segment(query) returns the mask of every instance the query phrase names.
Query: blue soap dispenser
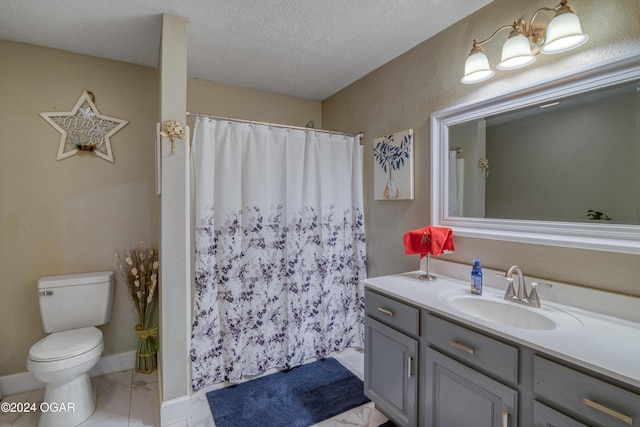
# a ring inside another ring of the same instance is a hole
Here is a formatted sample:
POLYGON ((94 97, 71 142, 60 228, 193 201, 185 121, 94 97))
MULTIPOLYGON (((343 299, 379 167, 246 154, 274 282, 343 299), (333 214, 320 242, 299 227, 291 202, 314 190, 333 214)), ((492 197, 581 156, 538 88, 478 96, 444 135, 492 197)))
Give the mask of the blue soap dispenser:
POLYGON ((480 264, 481 259, 474 259, 473 261, 474 263, 472 268, 471 277, 471 294, 482 295, 482 270, 480 264))

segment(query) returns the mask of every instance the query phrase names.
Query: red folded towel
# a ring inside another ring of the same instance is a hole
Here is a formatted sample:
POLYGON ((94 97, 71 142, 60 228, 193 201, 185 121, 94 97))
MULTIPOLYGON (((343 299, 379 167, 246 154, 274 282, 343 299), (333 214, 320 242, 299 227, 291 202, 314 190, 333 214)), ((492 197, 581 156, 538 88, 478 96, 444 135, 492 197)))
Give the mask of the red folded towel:
POLYGON ((423 228, 410 231, 403 236, 405 253, 409 255, 412 254, 420 254, 421 258, 428 254, 436 256, 446 252, 454 251, 453 236, 452 230, 447 227, 438 227, 428 226, 423 228))

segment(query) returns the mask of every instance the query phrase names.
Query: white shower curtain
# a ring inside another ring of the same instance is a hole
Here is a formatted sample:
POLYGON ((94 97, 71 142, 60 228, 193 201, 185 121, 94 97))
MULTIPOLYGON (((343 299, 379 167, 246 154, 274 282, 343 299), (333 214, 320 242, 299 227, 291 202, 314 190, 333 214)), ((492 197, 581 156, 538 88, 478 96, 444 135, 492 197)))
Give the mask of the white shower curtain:
POLYGON ((191 348, 192 384, 194 391, 221 381, 232 381, 276 367, 290 367, 302 364, 305 359, 363 345, 363 319, 364 297, 361 280, 366 276, 362 183, 362 153, 358 138, 311 130, 290 129, 197 117, 194 134, 194 161, 196 188, 196 245, 195 284, 191 348))
POLYGON ((448 215, 454 217, 463 216, 464 186, 464 158, 458 158, 457 151, 453 150, 449 151, 448 182, 448 198, 449 204, 448 215))

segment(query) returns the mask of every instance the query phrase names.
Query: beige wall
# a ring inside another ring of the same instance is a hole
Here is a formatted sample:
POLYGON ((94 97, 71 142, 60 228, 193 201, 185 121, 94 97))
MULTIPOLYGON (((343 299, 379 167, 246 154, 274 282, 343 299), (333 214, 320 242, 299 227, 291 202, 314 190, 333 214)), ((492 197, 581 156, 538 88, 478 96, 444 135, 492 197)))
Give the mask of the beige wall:
MULTIPOLYGON (((29 347, 43 337, 36 292, 37 281, 40 276, 115 269, 113 254, 116 249, 126 249, 142 240, 157 245, 157 229, 159 225, 159 204, 155 192, 154 130, 158 114, 158 70, 23 44, 0 41, 0 125, 3 152, 0 160, 0 330, 0 376, 25 371, 29 347), (111 138, 114 164, 90 154, 77 155, 57 162, 56 156, 60 133, 39 116, 39 112, 70 111, 84 90, 93 91, 99 113, 130 121, 127 125, 111 138)), ((103 327, 106 355, 135 349, 137 336, 132 332, 136 319, 124 284, 118 279, 111 321, 103 327)))
MULTIPOLYGON (((530 18, 538 7, 555 5, 555 1, 495 0, 494 2, 366 76, 323 102, 322 115, 324 128, 352 132, 365 131, 365 195, 368 247, 368 274, 374 276, 418 269, 418 258, 404 255, 401 236, 408 230, 424 226, 429 222, 430 175, 430 113, 453 105, 486 97, 640 49, 640 2, 633 0, 606 2, 595 0, 577 0, 571 3, 582 21, 583 31, 591 37, 586 45, 571 52, 555 55, 538 55, 537 61, 527 68, 510 72, 500 71, 488 82, 467 86, 460 83, 465 60, 474 38, 486 38, 497 28, 519 17, 530 18), (372 142, 375 137, 409 128, 414 128, 416 197, 414 201, 373 201, 373 163, 372 142)), ((640 296, 640 256, 581 250, 468 238, 454 237, 456 252, 442 258, 468 264, 475 258, 481 258, 487 267, 505 269, 514 264, 519 264, 528 275, 632 294, 640 296)), ((494 66, 499 60, 501 42, 495 40, 485 50, 494 66)))
MULTIPOLYGON (((0 41, 0 126, 3 130, 1 140, 4 151, 0 159, 0 326, 0 376, 26 371, 26 360, 30 346, 44 336, 37 304, 36 286, 39 276, 114 269, 113 252, 117 249, 126 249, 143 239, 157 246, 159 242, 160 200, 155 194, 155 166, 154 141, 155 125, 159 116, 159 70, 24 44, 0 41), (39 112, 70 111, 84 90, 95 93, 97 109, 103 114, 130 121, 125 127, 111 138, 114 164, 89 154, 73 156, 57 162, 56 155, 60 134, 39 116, 39 112)), ((190 111, 303 127, 309 120, 321 127, 321 102, 314 101, 200 80, 190 79, 188 83, 188 107, 190 111)), ((123 282, 118 278, 111 322, 103 327, 106 355, 136 349, 137 337, 131 332, 136 320, 123 282)))
POLYGON ((303 127, 312 119, 316 128, 321 128, 321 102, 267 92, 196 79, 189 79, 187 86, 187 108, 189 112, 209 114, 226 117, 303 127))

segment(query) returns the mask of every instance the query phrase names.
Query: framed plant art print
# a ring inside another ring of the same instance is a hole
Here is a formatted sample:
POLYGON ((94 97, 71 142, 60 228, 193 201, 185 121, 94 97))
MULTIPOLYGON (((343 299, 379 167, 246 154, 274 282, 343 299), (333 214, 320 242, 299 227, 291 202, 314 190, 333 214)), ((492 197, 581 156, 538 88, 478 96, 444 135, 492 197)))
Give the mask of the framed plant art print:
POLYGON ((414 166, 413 143, 413 129, 408 129, 381 137, 374 140, 374 200, 414 200, 414 166))

